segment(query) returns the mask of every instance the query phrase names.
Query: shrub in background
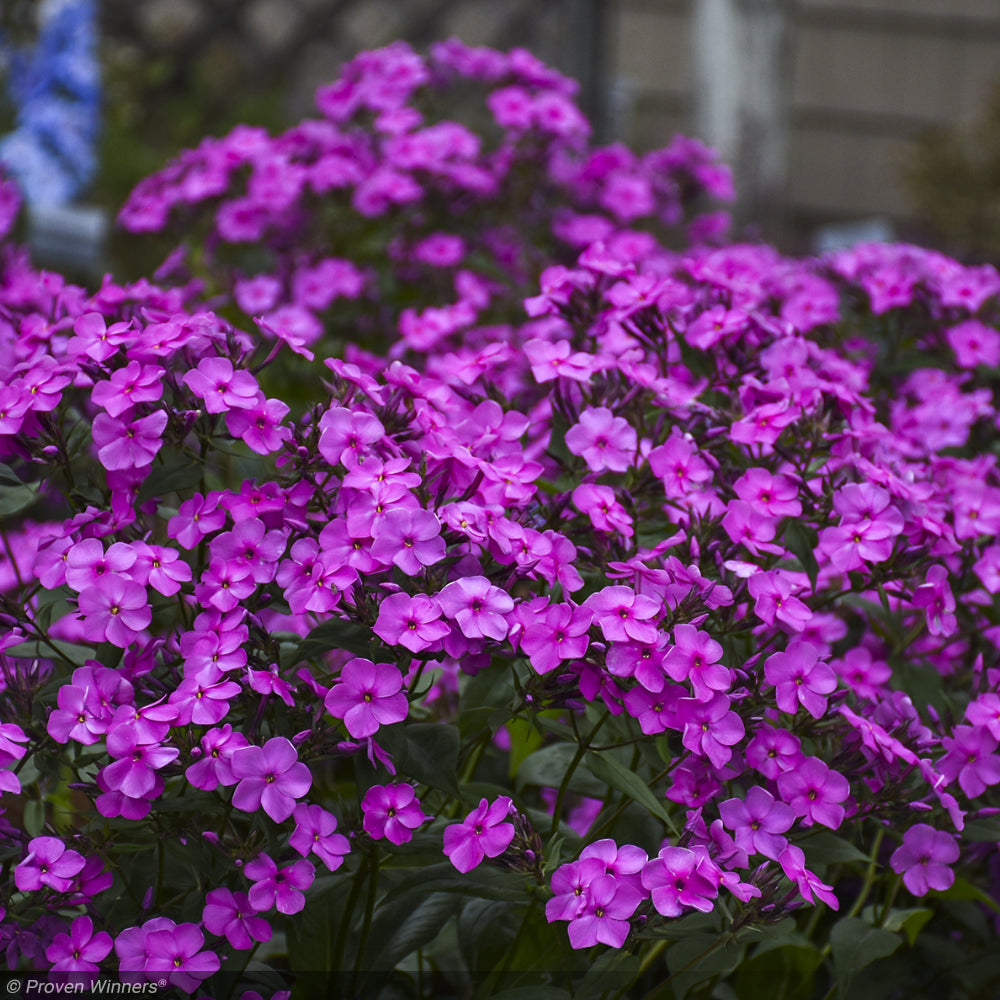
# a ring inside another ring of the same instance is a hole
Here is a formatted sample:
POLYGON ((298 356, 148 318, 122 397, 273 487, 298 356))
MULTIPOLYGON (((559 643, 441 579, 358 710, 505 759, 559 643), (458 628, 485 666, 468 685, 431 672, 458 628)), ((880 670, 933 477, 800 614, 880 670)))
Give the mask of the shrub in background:
MULTIPOLYGON (((113 973, 204 995, 294 988, 327 996, 496 996, 524 985, 547 996, 918 996, 945 980, 955 996, 982 996, 1000 973, 995 941, 1000 715, 998 629, 1000 490, 995 462, 998 274, 907 245, 863 246, 819 260, 790 260, 763 246, 664 248, 645 221, 676 221, 677 197, 657 161, 582 149, 584 130, 564 82, 520 52, 509 56, 447 44, 423 61, 401 46, 358 58, 319 99, 326 116, 274 139, 247 129, 207 143, 140 187, 124 211, 128 225, 156 230, 176 211, 203 233, 152 282, 75 288, 8 248, 0 281, 0 350, 10 362, 0 393, 3 625, 0 703, 2 942, 10 968, 113 973), (425 84, 455 74, 484 81, 495 122, 478 132, 422 114, 425 84), (356 330, 367 345, 333 353, 356 330)), ((717 184, 718 168, 700 147, 682 145, 682 171, 717 184)))

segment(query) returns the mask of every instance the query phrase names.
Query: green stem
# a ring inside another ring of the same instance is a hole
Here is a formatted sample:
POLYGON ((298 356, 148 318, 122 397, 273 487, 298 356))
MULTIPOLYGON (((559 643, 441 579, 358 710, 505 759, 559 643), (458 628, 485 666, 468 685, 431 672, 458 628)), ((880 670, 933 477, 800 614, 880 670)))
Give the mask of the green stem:
POLYGON ((575 754, 567 769, 559 788, 553 812, 553 818, 549 833, 550 837, 554 836, 558 830, 563 803, 568 790, 569 784, 575 771, 583 759, 593 739, 610 716, 610 712, 606 709, 604 714, 583 741, 579 743, 575 754))
POLYGON ((343 956, 352 915, 363 883, 368 872, 369 860, 366 856, 360 866, 354 878, 339 924, 337 938, 330 970, 336 972, 341 969, 343 956))
POLYGON ((378 848, 376 845, 369 859, 368 891, 365 911, 352 979, 350 993, 351 997, 357 995, 358 980, 365 957, 372 921, 375 903, 377 895, 379 864, 378 848))

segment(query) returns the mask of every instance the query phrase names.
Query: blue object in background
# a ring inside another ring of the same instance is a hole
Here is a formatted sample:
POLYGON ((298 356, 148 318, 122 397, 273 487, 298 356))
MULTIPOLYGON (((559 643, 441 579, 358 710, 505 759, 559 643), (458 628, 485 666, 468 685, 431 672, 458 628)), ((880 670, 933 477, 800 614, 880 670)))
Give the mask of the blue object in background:
POLYGON ((0 140, 0 160, 9 176, 16 178, 28 207, 42 208, 66 205, 79 195, 96 172, 101 97, 100 72, 97 52, 96 3, 92 0, 48 0, 40 6, 38 41, 30 50, 11 50, 0 35, 0 47, 7 59, 7 90, 16 111, 15 130, 0 140))

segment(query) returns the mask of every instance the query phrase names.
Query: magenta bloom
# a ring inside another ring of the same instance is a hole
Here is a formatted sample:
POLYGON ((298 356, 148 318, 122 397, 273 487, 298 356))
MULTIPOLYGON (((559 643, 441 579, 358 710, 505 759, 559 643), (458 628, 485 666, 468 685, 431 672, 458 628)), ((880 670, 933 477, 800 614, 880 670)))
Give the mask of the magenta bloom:
POLYGON ((434 514, 424 509, 394 508, 374 525, 374 540, 370 553, 384 565, 395 565, 404 573, 410 576, 418 575, 425 567, 440 561, 446 554, 445 542, 440 533, 440 522, 434 514))
POLYGON ((725 826, 734 831, 736 846, 751 855, 757 853, 776 860, 787 844, 786 838, 780 835, 788 831, 796 818, 794 810, 784 803, 777 802, 769 792, 758 786, 752 786, 744 799, 732 798, 720 803, 719 812, 725 826))
POLYGON ((195 991, 202 981, 218 971, 221 963, 219 957, 213 951, 201 951, 204 941, 204 934, 195 924, 185 923, 171 929, 153 930, 145 938, 146 959, 145 972, 164 973, 171 984, 187 992, 195 991))
POLYGON ((935 829, 928 824, 917 823, 904 833, 902 845, 894 851, 890 859, 890 865, 896 873, 902 873, 904 885, 914 896, 923 896, 931 889, 945 891, 954 884, 955 874, 948 866, 958 860, 960 852, 959 845, 952 835, 935 829))
POLYGON ((83 631, 86 638, 94 642, 109 642, 121 648, 127 648, 152 621, 152 613, 145 588, 126 577, 111 573, 103 577, 98 583, 83 590, 78 597, 78 610, 84 617, 83 631))
POLYGON ((469 638, 488 638, 500 641, 508 634, 509 626, 505 617, 514 607, 514 601, 507 593, 491 584, 484 576, 473 576, 454 581, 445 586, 436 597, 446 617, 455 620, 464 635, 469 638))
POLYGON ((821 718, 826 711, 828 695, 837 688, 837 679, 832 667, 818 661, 818 650, 811 644, 800 639, 790 642, 786 651, 773 654, 767 659, 764 672, 766 682, 775 687, 776 704, 784 712, 794 715, 800 704, 816 719, 821 718))
POLYGON ((258 916, 246 893, 234 893, 222 887, 209 892, 206 897, 206 904, 203 910, 203 922, 206 929, 213 934, 226 937, 232 947, 241 950, 252 948, 255 942, 265 942, 271 940, 272 928, 264 918, 258 916))
POLYGON ((152 463, 162 444, 162 435, 168 421, 168 413, 163 410, 157 410, 148 416, 128 422, 114 418, 105 413, 97 414, 92 425, 92 434, 100 462, 106 470, 113 471, 144 468, 152 463))
POLYGON ((255 883, 249 891, 249 903, 258 913, 275 907, 280 913, 291 914, 300 912, 305 906, 304 891, 310 887, 315 877, 314 865, 305 860, 295 861, 281 869, 266 853, 262 853, 244 867, 245 875, 255 883))
POLYGON ((539 674, 550 672, 564 661, 582 658, 589 645, 589 628, 594 614, 589 607, 577 607, 567 604, 554 604, 546 607, 535 615, 533 621, 524 630, 520 639, 521 648, 527 654, 532 665, 539 674))
POLYGON ((85 859, 78 852, 67 849, 63 841, 56 837, 45 836, 32 839, 28 844, 29 854, 15 867, 14 874, 16 887, 21 891, 34 891, 46 886, 58 892, 66 892, 72 887, 74 878, 84 869, 85 859))
POLYGON ((389 725, 404 720, 408 713, 408 701, 405 693, 401 692, 403 678, 398 668, 388 663, 376 663, 361 657, 350 660, 342 669, 339 680, 326 695, 324 705, 332 715, 343 720, 351 736, 357 739, 373 736, 381 725, 389 725))
POLYGON ((659 616, 661 609, 658 602, 647 596, 637 593, 630 587, 622 585, 608 586, 585 599, 584 605, 593 612, 595 624, 599 625, 607 641, 626 643, 632 641, 648 644, 656 644, 659 634, 651 620, 659 616))
POLYGON ((952 736, 943 738, 942 743, 947 752, 937 763, 937 770, 951 782, 957 779, 964 793, 971 799, 982 795, 986 788, 1000 782, 1000 756, 996 753, 998 742, 988 729, 977 726, 958 725, 954 728, 952 736))
POLYGON ((784 772, 777 777, 777 787, 782 798, 799 815, 804 817, 806 825, 816 822, 835 830, 840 826, 846 811, 840 803, 847 799, 850 791, 849 780, 839 772, 831 769, 821 760, 815 757, 807 757, 794 768, 784 772))
POLYGON ((260 400, 260 390, 256 379, 249 371, 235 370, 230 360, 222 357, 208 357, 200 360, 196 368, 185 373, 183 380, 194 395, 203 400, 205 412, 213 414, 226 412, 231 409, 246 409, 255 406, 260 400))
POLYGON ((362 802, 364 816, 363 825, 366 832, 374 839, 386 839, 397 846, 412 840, 413 831, 429 819, 424 813, 413 787, 408 784, 391 784, 386 786, 376 785, 368 789, 362 802))
POLYGON ((721 881, 721 873, 704 849, 699 851, 678 847, 665 847, 642 868, 641 884, 650 891, 653 904, 658 912, 667 917, 679 917, 687 906, 703 912, 711 912, 721 881))
POLYGON ((311 853, 318 857, 330 871, 334 871, 340 867, 346 854, 350 852, 350 845, 346 837, 336 832, 338 819, 318 805, 308 805, 299 802, 292 814, 297 827, 289 839, 289 845, 303 857, 307 857, 311 853))
POLYGON ((748 591, 755 600, 754 612, 760 620, 769 625, 774 625, 776 619, 799 633, 812 616, 811 610, 800 600, 791 594, 792 586, 783 575, 777 572, 765 572, 761 571, 753 574, 748 581, 748 591))
POLYGON ((580 414, 579 422, 567 431, 565 439, 567 449, 573 454, 583 457, 592 472, 610 471, 625 472, 635 460, 638 441, 636 432, 625 419, 613 416, 611 410, 605 407, 590 407, 580 414))
POLYGON ((677 682, 689 681, 696 697, 702 700, 709 700, 715 691, 727 691, 731 682, 731 671, 719 662, 723 652, 722 646, 707 633, 689 624, 679 624, 673 630, 674 645, 667 649, 663 661, 663 668, 667 675, 677 682))
POLYGON ((141 365, 138 361, 132 360, 124 367, 113 372, 108 381, 100 381, 95 384, 91 394, 92 403, 106 410, 113 419, 119 417, 135 405, 142 402, 154 402, 162 396, 164 369, 157 365, 141 365))
POLYGON ((362 411, 353 411, 343 407, 332 407, 322 415, 319 425, 321 432, 318 448, 321 454, 332 466, 349 458, 357 460, 368 453, 372 445, 381 440, 385 435, 385 429, 379 420, 372 414, 362 411))
POLYGON ((295 800, 306 794, 313 781, 308 767, 298 760, 297 752, 291 742, 283 737, 270 738, 264 746, 250 746, 237 749, 232 753, 231 762, 232 775, 240 781, 233 794, 233 805, 242 811, 253 812, 261 807, 274 822, 284 822, 292 813, 296 804, 295 800))
POLYGON ((691 698, 680 698, 676 704, 676 721, 683 727, 682 742, 685 747, 695 753, 707 757, 716 768, 724 766, 732 757, 732 747, 745 736, 745 727, 742 718, 730 709, 730 698, 716 691, 709 700, 703 701, 691 698))
POLYGON ((396 593, 385 598, 380 604, 378 617, 372 630, 387 643, 403 646, 412 652, 419 652, 449 634, 450 628, 441 618, 441 609, 435 598, 422 594, 409 595, 405 593, 396 593))
POLYGON ((46 951, 46 958, 53 963, 52 972, 98 972, 100 962, 108 955, 112 947, 112 937, 106 932, 102 931, 94 934, 93 923, 89 916, 80 916, 73 920, 69 934, 62 933, 57 935, 46 951))
POLYGON ((644 897, 644 893, 634 885, 607 874, 599 874, 588 883, 584 896, 584 903, 580 913, 571 919, 568 928, 570 944, 575 949, 585 948, 601 942, 617 949, 625 943, 630 927, 628 921, 644 897))
POLYGON ((463 822, 450 825, 444 832, 444 852, 457 870, 464 874, 476 867, 486 858, 499 857, 507 848, 515 836, 514 824, 507 822, 513 807, 512 799, 500 795, 492 805, 483 797, 479 806, 468 815, 463 822))

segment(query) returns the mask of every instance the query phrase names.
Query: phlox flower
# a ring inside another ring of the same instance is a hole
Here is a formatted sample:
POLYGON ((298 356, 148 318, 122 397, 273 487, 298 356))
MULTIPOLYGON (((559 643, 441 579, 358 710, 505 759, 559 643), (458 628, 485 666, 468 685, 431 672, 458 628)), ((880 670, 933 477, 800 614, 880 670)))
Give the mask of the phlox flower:
POLYGON ((440 561, 446 555, 446 545, 440 533, 441 527, 440 522, 434 514, 424 509, 392 509, 382 518, 374 529, 371 556, 385 565, 395 565, 406 574, 412 576, 418 574, 426 567, 440 561))
POLYGON ((386 839, 398 846, 411 840, 415 829, 431 818, 425 815, 413 787, 408 784, 391 784, 387 785, 375 785, 368 789, 362 801, 363 825, 365 832, 375 839, 386 839))
POLYGON ((385 437, 385 429, 381 423, 374 415, 367 412, 351 410, 343 407, 332 407, 321 416, 319 425, 320 429, 319 450, 323 457, 332 465, 345 462, 346 458, 351 458, 355 464, 370 452, 371 446, 385 437))
POLYGON ((603 588, 588 597, 582 604, 593 612, 595 624, 600 627, 605 638, 610 642, 626 642, 633 641, 650 644, 657 643, 659 633, 651 620, 659 616, 661 610, 659 603, 650 597, 636 593, 630 586, 616 585, 603 588))
POLYGON ((954 352, 957 365, 961 368, 971 369, 979 365, 985 365, 994 369, 1000 361, 1000 333, 976 319, 970 319, 948 329, 944 334, 948 344, 954 352))
POLYGON ((205 928, 212 934, 225 937, 233 948, 244 950, 254 947, 256 942, 268 942, 272 936, 272 929, 267 920, 258 916, 246 893, 239 892, 235 893, 225 888, 219 888, 210 891, 207 895, 202 917, 205 928))
POLYGON ((48 836, 33 838, 28 845, 28 855, 14 868, 14 879, 16 887, 23 892, 38 890, 45 886, 57 892, 66 892, 72 887, 73 879, 84 869, 85 859, 79 852, 68 849, 60 838, 48 836))
POLYGON ((162 435, 168 423, 168 413, 164 410, 157 410, 147 416, 136 419, 129 422, 115 418, 106 413, 100 413, 93 419, 92 434, 100 462, 107 471, 142 469, 150 465, 162 446, 162 435))
POLYGON ((204 934, 195 924, 187 923, 171 928, 150 931, 145 939, 145 951, 147 956, 144 966, 144 972, 164 974, 171 984, 187 992, 194 992, 202 981, 218 971, 221 963, 218 955, 211 951, 201 951, 204 944, 204 934))
POLYGON ((937 762, 937 770, 951 782, 956 779, 965 794, 970 798, 979 797, 988 787, 1000 783, 1000 756, 996 752, 998 741, 987 728, 967 725, 954 726, 952 737, 943 737, 942 744, 947 753, 937 762))
POLYGON ((255 911, 261 912, 275 908, 281 913, 292 914, 300 912, 305 906, 304 891, 312 885, 315 877, 314 865, 305 860, 297 860, 281 868, 265 853, 261 853, 244 867, 244 875, 254 883, 249 892, 249 902, 255 911))
POLYGON ((794 715, 800 704, 817 720, 826 712, 827 696, 837 688, 837 678, 831 667, 819 661, 816 647, 800 638, 790 642, 785 651, 772 654, 765 663, 764 674, 766 683, 774 687, 777 705, 784 712, 794 715))
POLYGON ((703 701, 692 698, 680 698, 676 704, 677 727, 683 727, 682 744, 694 753, 707 757, 716 768, 723 767, 732 757, 732 748, 745 736, 745 726, 739 715, 730 710, 730 698, 717 691, 710 699, 703 701))
POLYGON ((565 439, 567 449, 573 454, 583 457, 592 472, 610 471, 625 472, 635 459, 638 441, 636 431, 622 417, 615 417, 607 407, 589 407, 580 414, 579 422, 567 431, 565 439))
POLYGON ((444 852, 457 870, 464 874, 476 867, 486 858, 495 858, 502 854, 514 839, 515 831, 513 824, 507 821, 513 810, 512 799, 500 795, 491 805, 486 798, 460 823, 452 824, 445 829, 443 840, 444 852))
POLYGON ((941 565, 934 565, 929 568, 924 582, 915 589, 912 600, 912 606, 925 609, 928 630, 932 635, 941 636, 953 635, 957 629, 957 619, 955 615, 956 603, 950 587, 947 569, 941 565))
POLYGON ((777 859, 785 875, 796 884, 802 897, 808 902, 814 903, 814 896, 835 910, 839 909, 839 902, 833 891, 833 887, 824 883, 813 873, 805 867, 805 855, 802 849, 796 845, 788 844, 777 859))
POLYGON ((343 862, 345 856, 350 850, 350 845, 346 837, 336 832, 337 820, 335 816, 318 805, 309 805, 300 802, 295 808, 293 815, 296 827, 289 839, 289 845, 305 858, 311 853, 318 857, 331 872, 337 870, 343 862))
POLYGON ((566 660, 579 659, 585 654, 589 644, 589 629, 593 614, 589 608, 577 607, 567 604, 553 604, 545 607, 532 616, 530 623, 526 625, 520 637, 520 648, 527 654, 534 669, 540 674, 548 673, 566 660))
POLYGON ((803 758, 800 741, 798 737, 784 729, 775 729, 765 724, 761 724, 756 727, 753 737, 746 746, 745 757, 748 764, 764 777, 773 780, 786 770, 793 769, 803 758))
POLYGON ((324 703, 327 711, 332 715, 343 720, 351 736, 357 739, 373 736, 381 725, 390 725, 405 719, 408 713, 407 695, 402 691, 402 675, 396 666, 386 663, 374 663, 368 659, 357 657, 343 665, 338 681, 326 695, 324 703))
POLYGON ((678 624, 673 630, 673 644, 667 648, 663 660, 663 669, 668 676, 678 682, 689 681, 696 697, 702 700, 709 700, 715 691, 726 691, 731 683, 731 671, 719 662, 723 652, 722 646, 707 633, 689 624, 678 624))
POLYGON ((744 799, 732 798, 719 803, 719 812, 725 826, 734 831, 736 846, 751 855, 758 853, 776 860, 787 844, 786 837, 780 836, 789 830, 796 818, 794 810, 784 803, 776 801, 766 789, 755 785, 749 789, 744 799))
POLYGON ((661 914, 668 917, 679 917, 686 908, 693 908, 706 913, 711 911, 721 883, 721 873, 704 849, 697 851, 687 848, 668 846, 661 849, 657 857, 649 860, 642 870, 641 880, 644 888, 650 892, 654 907, 661 914))
POLYGON ((236 808, 246 812, 255 812, 261 807, 274 822, 282 822, 292 815, 297 800, 307 793, 313 781, 308 767, 300 761, 292 743, 284 737, 274 737, 263 746, 246 746, 233 751, 230 762, 232 774, 239 782, 234 792, 232 802, 236 808))
POLYGON ((413 652, 420 652, 450 633, 450 628, 441 618, 441 609, 435 598, 422 594, 395 593, 384 598, 380 604, 378 617, 371 630, 390 645, 401 645, 413 652))
POLYGON ((227 429, 231 435, 242 440, 249 448, 259 454, 267 455, 278 450, 291 435, 291 430, 281 424, 290 409, 283 401, 275 399, 259 399, 251 408, 230 409, 226 411, 225 420, 227 429))
POLYGON ((850 792, 850 785, 847 778, 816 757, 807 757, 794 768, 779 774, 776 780, 778 791, 782 798, 798 815, 803 817, 805 825, 819 823, 833 830, 839 827, 847 811, 840 803, 848 799, 850 792))
POLYGON ((205 411, 211 414, 223 413, 233 409, 250 409, 261 402, 261 394, 256 378, 248 371, 235 369, 231 361, 223 357, 205 357, 198 362, 197 368, 187 371, 183 377, 183 381, 194 395, 202 400, 205 411))
POLYGON ((790 517, 799 517, 803 507, 797 497, 798 490, 794 481, 786 476, 773 474, 764 468, 752 467, 732 485, 738 497, 771 518, 790 517))
POLYGON ((92 403, 101 407, 113 418, 118 418, 132 407, 140 403, 157 401, 162 397, 164 369, 158 365, 143 365, 133 359, 123 368, 115 370, 108 379, 96 382, 91 393, 92 403))
POLYGON ((200 746, 201 756, 185 770, 185 776, 190 784, 205 791, 212 791, 221 785, 228 786, 236 784, 239 780, 233 773, 231 766, 232 753, 236 750, 250 745, 245 736, 227 723, 220 728, 211 729, 201 737, 200 746))
POLYGON ((437 598, 445 616, 455 621, 463 635, 471 639, 487 638, 502 641, 507 634, 509 627, 505 616, 514 609, 514 601, 507 593, 491 584, 484 576, 470 576, 451 582, 440 591, 437 598))
POLYGON ((71 925, 69 934, 63 933, 57 935, 46 951, 46 958, 52 963, 51 972, 95 972, 99 970, 99 963, 108 955, 112 947, 112 938, 107 932, 101 931, 95 934, 92 919, 88 916, 81 916, 74 919, 71 925))
POLYGON ((924 896, 929 890, 945 891, 955 883, 955 873, 949 866, 959 859, 960 851, 959 846, 954 836, 935 829, 926 823, 916 823, 904 833, 902 844, 895 850, 890 858, 890 865, 895 872, 903 876, 904 885, 915 896, 924 896))
POLYGON ((604 864, 599 858, 593 857, 586 860, 582 859, 562 865, 553 872, 550 884, 554 896, 546 902, 546 918, 549 923, 564 920, 572 920, 581 914, 586 904, 588 886, 597 876, 607 875, 604 864))
POLYGON ((596 530, 606 534, 618 533, 625 538, 631 538, 633 534, 632 519, 618 501, 611 487, 591 484, 582 484, 574 489, 572 496, 574 505, 583 513, 587 515, 596 530))
POLYGON ((567 930, 571 946, 575 949, 587 948, 599 942, 619 949, 625 942, 630 928, 629 921, 645 894, 633 884, 617 879, 611 875, 599 874, 589 882, 583 895, 584 901, 579 913, 571 919, 567 930))

